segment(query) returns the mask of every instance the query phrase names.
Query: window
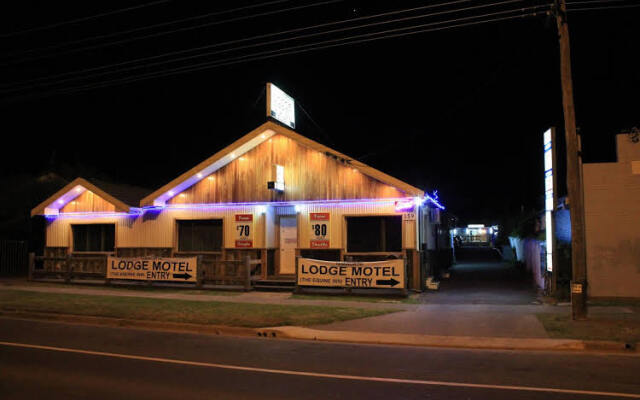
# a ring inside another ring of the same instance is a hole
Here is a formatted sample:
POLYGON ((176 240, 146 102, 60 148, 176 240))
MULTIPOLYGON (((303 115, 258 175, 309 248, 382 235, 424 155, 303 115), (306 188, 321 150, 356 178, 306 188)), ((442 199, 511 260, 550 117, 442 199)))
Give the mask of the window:
POLYGON ((347 217, 347 252, 400 252, 402 249, 402 216, 382 216, 380 217, 347 217))
POLYGON ((182 252, 211 251, 217 251, 221 250, 223 233, 222 228, 223 224, 221 219, 213 220, 185 220, 177 221, 178 225, 178 250, 182 252))
POLYGON ((78 252, 110 252, 114 251, 115 243, 115 224, 82 224, 80 225, 72 225, 73 247, 73 251, 78 252))

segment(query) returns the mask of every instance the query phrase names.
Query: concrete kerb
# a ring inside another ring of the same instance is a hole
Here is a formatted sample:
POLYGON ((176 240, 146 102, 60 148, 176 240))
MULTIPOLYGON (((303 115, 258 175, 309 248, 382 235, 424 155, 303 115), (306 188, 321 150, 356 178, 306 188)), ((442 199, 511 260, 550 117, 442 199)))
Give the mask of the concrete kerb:
POLYGON ((255 328, 235 327, 186 323, 123 319, 119 318, 36 312, 1 310, 0 318, 45 320, 68 323, 163 331, 212 335, 238 336, 321 341, 332 342, 433 347, 467 349, 548 351, 587 351, 621 353, 640 356, 640 351, 635 344, 630 348, 624 343, 609 341, 589 341, 568 339, 520 338, 446 336, 378 333, 351 331, 332 331, 293 326, 255 328))
POLYGON ((331 331, 292 326, 284 326, 259 329, 263 336, 281 338, 292 339, 355 343, 433 347, 471 349, 520 350, 555 351, 578 351, 623 352, 629 354, 640 354, 634 343, 631 349, 624 343, 609 341, 589 341, 570 339, 522 338, 450 336, 441 336, 410 334, 399 334, 345 331, 331 331))

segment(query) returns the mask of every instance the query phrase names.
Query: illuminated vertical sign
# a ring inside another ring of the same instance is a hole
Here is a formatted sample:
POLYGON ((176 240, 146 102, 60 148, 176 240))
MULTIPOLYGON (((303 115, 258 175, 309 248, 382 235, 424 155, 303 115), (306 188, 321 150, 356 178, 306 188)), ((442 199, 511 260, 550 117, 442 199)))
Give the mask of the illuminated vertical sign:
POLYGON ((550 128, 543 134, 544 164, 545 200, 545 220, 546 242, 546 268, 548 272, 553 272, 553 212, 555 208, 554 179, 554 154, 555 132, 550 128))
POLYGON ((288 126, 295 129, 295 104, 294 99, 276 86, 271 83, 267 83, 267 116, 271 117, 288 126))

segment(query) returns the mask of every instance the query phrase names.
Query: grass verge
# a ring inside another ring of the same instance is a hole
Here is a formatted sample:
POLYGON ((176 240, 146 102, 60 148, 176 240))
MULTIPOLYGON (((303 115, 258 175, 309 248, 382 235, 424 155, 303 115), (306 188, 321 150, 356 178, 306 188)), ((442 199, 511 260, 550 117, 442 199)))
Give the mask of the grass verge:
POLYGON ((370 310, 348 307, 330 307, 219 302, 210 302, 115 296, 42 293, 13 290, 1 290, 0 295, 0 310, 11 310, 122 318, 131 319, 247 327, 281 326, 286 325, 307 326, 374 316, 394 312, 394 310, 370 310))
POLYGON ((379 296, 357 295, 329 295, 307 294, 293 294, 287 299, 304 300, 318 300, 341 301, 367 302, 372 303, 387 303, 410 304, 418 304, 419 302, 416 297, 389 297, 379 296))
MULTIPOLYGON (((151 286, 132 284, 115 284, 107 286, 100 284, 94 284, 72 283, 68 284, 49 282, 43 282, 25 281, 16 283, 15 285, 34 287, 74 288, 78 288, 96 290, 114 290, 126 292, 128 291, 139 292, 174 293, 190 295, 234 296, 238 296, 242 292, 225 290, 197 289, 180 288, 163 286, 151 286)), ((4 287, 10 288, 14 283, 8 284, 4 283, 4 287)))
POLYGON ((636 343, 640 342, 640 320, 633 318, 626 314, 616 314, 615 316, 601 317, 595 317, 582 321, 575 321, 571 319, 570 315, 558 314, 539 313, 535 315, 543 325, 550 337, 555 338, 567 338, 585 340, 604 340, 617 341, 627 343, 636 343))

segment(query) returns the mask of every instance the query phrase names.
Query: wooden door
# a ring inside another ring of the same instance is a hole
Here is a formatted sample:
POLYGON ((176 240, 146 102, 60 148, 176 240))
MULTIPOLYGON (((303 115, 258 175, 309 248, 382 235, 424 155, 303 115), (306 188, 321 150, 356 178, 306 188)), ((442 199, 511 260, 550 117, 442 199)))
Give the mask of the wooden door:
POLYGON ((295 216, 289 217, 283 217, 280 218, 280 263, 279 274, 295 274, 295 258, 297 243, 297 222, 295 216))

